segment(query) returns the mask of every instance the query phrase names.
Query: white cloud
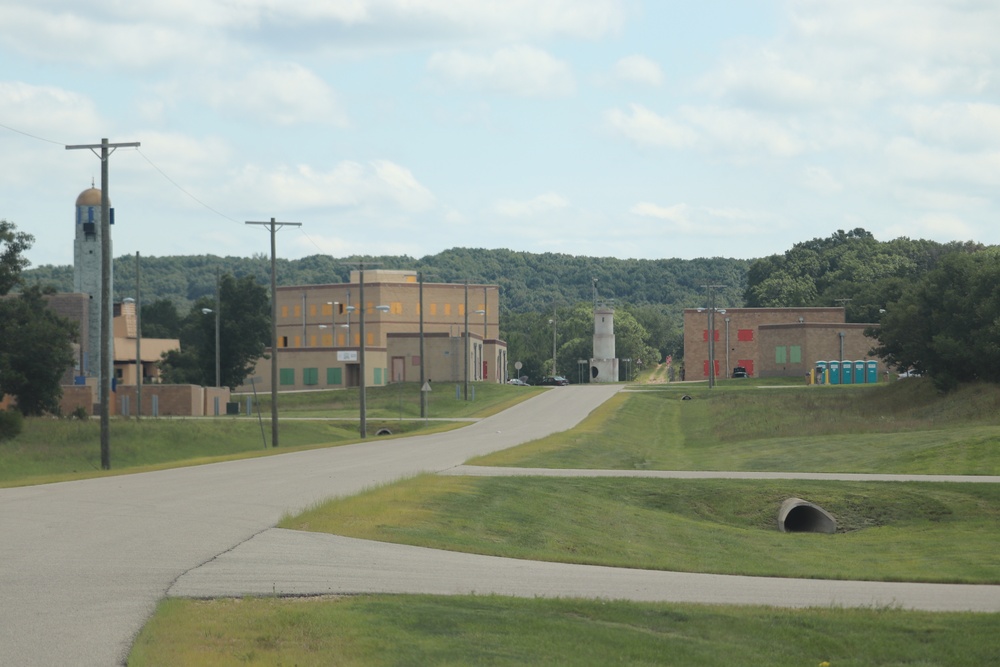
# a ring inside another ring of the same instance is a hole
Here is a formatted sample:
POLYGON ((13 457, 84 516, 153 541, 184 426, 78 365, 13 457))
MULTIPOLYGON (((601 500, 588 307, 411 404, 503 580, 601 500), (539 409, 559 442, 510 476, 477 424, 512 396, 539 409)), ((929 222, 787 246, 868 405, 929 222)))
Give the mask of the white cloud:
POLYGON ((665 222, 671 232, 683 235, 701 235, 727 237, 758 234, 767 227, 769 232, 773 224, 766 215, 731 207, 716 208, 708 207, 694 207, 684 203, 666 206, 641 201, 628 211, 639 218, 650 218, 665 222))
POLYGON ((937 106, 915 105, 897 109, 896 113, 907 122, 917 139, 956 150, 977 152, 990 148, 1000 148, 1000 105, 984 103, 945 103, 937 106))
POLYGON ((569 203, 565 198, 552 192, 540 195, 528 200, 503 199, 496 202, 494 209, 497 213, 506 217, 517 218, 531 217, 541 214, 550 212, 568 207, 569 203))
POLYGON ((793 131, 795 123, 787 121, 783 123, 767 116, 741 109, 706 106, 681 108, 676 118, 660 115, 638 104, 632 104, 629 113, 616 109, 607 112, 605 118, 612 129, 640 145, 661 146, 675 149, 696 147, 736 158, 761 153, 782 157, 792 157, 804 151, 806 147, 793 131))
POLYGON ((629 55, 617 61, 614 68, 614 74, 617 79, 623 82, 641 84, 657 87, 663 84, 663 71, 657 63, 646 57, 639 55, 629 55))
POLYGON ((490 55, 479 55, 458 51, 443 52, 432 55, 427 64, 428 70, 440 80, 454 86, 470 90, 481 90, 523 97, 553 97, 571 94, 575 88, 574 79, 569 65, 554 58, 545 51, 526 45, 516 45, 501 49, 490 55))
POLYGON ((26 132, 37 133, 44 139, 69 143, 80 143, 71 137, 63 136, 70 131, 77 136, 87 136, 97 133, 103 124, 97 112, 92 99, 74 92, 51 86, 38 86, 17 82, 0 82, 0 116, 8 124, 26 132))
POLYGON ((213 107, 231 112, 243 113, 281 125, 312 123, 342 126, 347 124, 346 114, 340 106, 332 89, 320 78, 304 67, 291 63, 264 63, 258 65, 239 80, 202 82, 203 90, 213 107))
POLYGON ((689 126, 678 122, 668 117, 659 115, 639 104, 631 104, 628 112, 616 108, 605 113, 605 120, 613 130, 640 145, 661 146, 678 149, 691 147, 698 141, 698 133, 689 126))
POLYGON ((427 210, 435 205, 435 198, 406 168, 386 160, 378 160, 365 164, 345 160, 326 172, 307 165, 300 165, 294 168, 284 167, 268 170, 252 165, 245 167, 235 178, 229 188, 228 199, 242 198, 247 207, 263 210, 303 211, 321 209, 349 209, 369 212, 390 210, 394 213, 413 213, 427 210))
POLYGON ((801 185, 807 189, 823 195, 831 195, 839 193, 843 190, 843 186, 826 168, 814 165, 805 167, 802 171, 800 180, 801 185))

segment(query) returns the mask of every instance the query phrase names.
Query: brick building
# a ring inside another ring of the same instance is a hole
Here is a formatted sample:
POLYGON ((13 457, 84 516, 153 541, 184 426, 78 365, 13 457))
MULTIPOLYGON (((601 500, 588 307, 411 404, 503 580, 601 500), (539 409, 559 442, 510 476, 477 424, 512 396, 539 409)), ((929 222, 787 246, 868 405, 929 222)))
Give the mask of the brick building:
MULTIPOLYGON (((750 376, 769 377, 801 377, 815 367, 815 362, 822 360, 865 360, 873 358, 870 351, 876 342, 863 334, 866 329, 878 325, 846 323, 844 307, 821 308, 717 308, 713 316, 714 364, 716 377, 729 378, 734 367, 744 367, 750 376)), ((705 309, 685 309, 684 316, 685 380, 705 379, 709 378, 709 312, 705 309)), ((880 376, 887 368, 879 361, 880 376)))
MULTIPOLYGON (((364 271, 364 304, 361 293, 361 271, 354 270, 349 283, 278 287, 276 295, 279 391, 359 386, 362 348, 360 315, 364 310, 366 386, 377 386, 400 381, 419 382, 421 357, 419 349, 421 309, 423 303, 424 363, 426 377, 438 381, 463 381, 467 372, 469 381, 505 382, 507 378, 507 344, 499 338, 499 293, 497 285, 453 283, 419 283, 417 271, 373 270, 364 271), (468 346, 465 342, 466 302, 468 310, 468 346)), ((253 382, 257 391, 270 391, 271 361, 270 352, 256 364, 253 382)), ((249 382, 237 390, 252 391, 249 382)))

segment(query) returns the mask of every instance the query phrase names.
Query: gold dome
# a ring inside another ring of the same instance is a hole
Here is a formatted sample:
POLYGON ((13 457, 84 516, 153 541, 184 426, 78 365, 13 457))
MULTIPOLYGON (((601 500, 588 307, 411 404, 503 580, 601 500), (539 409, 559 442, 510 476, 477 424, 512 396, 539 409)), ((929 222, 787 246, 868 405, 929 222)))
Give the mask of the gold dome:
POLYGON ((102 190, 91 187, 80 194, 76 201, 76 206, 101 206, 102 202, 102 190))

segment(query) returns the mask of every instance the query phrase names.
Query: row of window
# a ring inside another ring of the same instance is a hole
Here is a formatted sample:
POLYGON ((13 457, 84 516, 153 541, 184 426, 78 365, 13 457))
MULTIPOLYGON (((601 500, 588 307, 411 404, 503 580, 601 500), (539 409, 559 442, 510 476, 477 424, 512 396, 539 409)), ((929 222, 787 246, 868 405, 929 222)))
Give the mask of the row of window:
MULTIPOLYGON (((736 340, 740 342, 754 342, 754 329, 738 329, 736 333, 736 340)), ((720 329, 714 329, 714 341, 719 343, 720 337, 720 329)), ((706 328, 703 332, 703 341, 708 342, 708 331, 706 328)))
MULTIPOLYGON (((427 305, 428 316, 451 316, 453 312, 453 304, 449 303, 441 304, 431 303, 427 305)), ((329 304, 308 304, 308 313, 310 317, 325 316, 333 317, 333 306, 329 304)), ((296 304, 291 306, 287 305, 280 306, 280 318, 294 317, 302 318, 302 304, 296 304)), ((389 306, 388 314, 404 315, 404 303, 396 301, 385 304, 389 306)), ((350 313, 345 303, 337 303, 337 315, 346 315, 350 313)), ((465 316, 465 303, 455 304, 455 315, 465 316)), ((374 302, 368 302, 365 310, 367 314, 374 315, 376 311, 374 302)), ((418 303, 413 305, 414 315, 419 316, 420 307, 418 303)), ((480 304, 472 310, 479 311, 486 310, 486 306, 480 304)))
MULTIPOLYGON (((302 368, 301 372, 302 376, 302 384, 306 386, 319 386, 319 368, 302 368)), ((326 386, 343 386, 343 368, 326 368, 326 386)), ((279 386, 296 386, 296 368, 280 368, 279 373, 279 386)), ((384 384, 387 373, 387 369, 377 367, 373 369, 373 380, 376 385, 384 384)))

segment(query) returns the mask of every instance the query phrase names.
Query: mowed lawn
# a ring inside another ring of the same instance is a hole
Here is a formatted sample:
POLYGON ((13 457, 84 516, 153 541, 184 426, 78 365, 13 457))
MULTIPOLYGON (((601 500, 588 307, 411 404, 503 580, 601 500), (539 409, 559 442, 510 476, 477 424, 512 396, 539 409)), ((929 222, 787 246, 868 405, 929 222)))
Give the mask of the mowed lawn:
MULTIPOLYGON (((638 479, 634 478, 452 477, 425 475, 327 503, 283 522, 282 526, 502 556, 646 568, 794 577, 1000 583, 999 492, 994 484, 638 479), (841 527, 834 535, 784 534, 776 530, 777 506, 789 495, 805 498, 828 508, 841 527)), ((493 597, 364 596, 348 598, 165 601, 137 640, 129 664, 347 664, 351 665, 466 664, 862 665, 982 665, 1000 661, 998 614, 931 614, 889 609, 821 609, 799 610, 575 600, 517 600, 493 597)), ((869 388, 757 389, 747 383, 733 391, 666 388, 618 395, 577 429, 475 461, 485 465, 584 468, 617 468, 997 474, 998 391, 974 387, 949 397, 938 397, 921 382, 869 388)))

